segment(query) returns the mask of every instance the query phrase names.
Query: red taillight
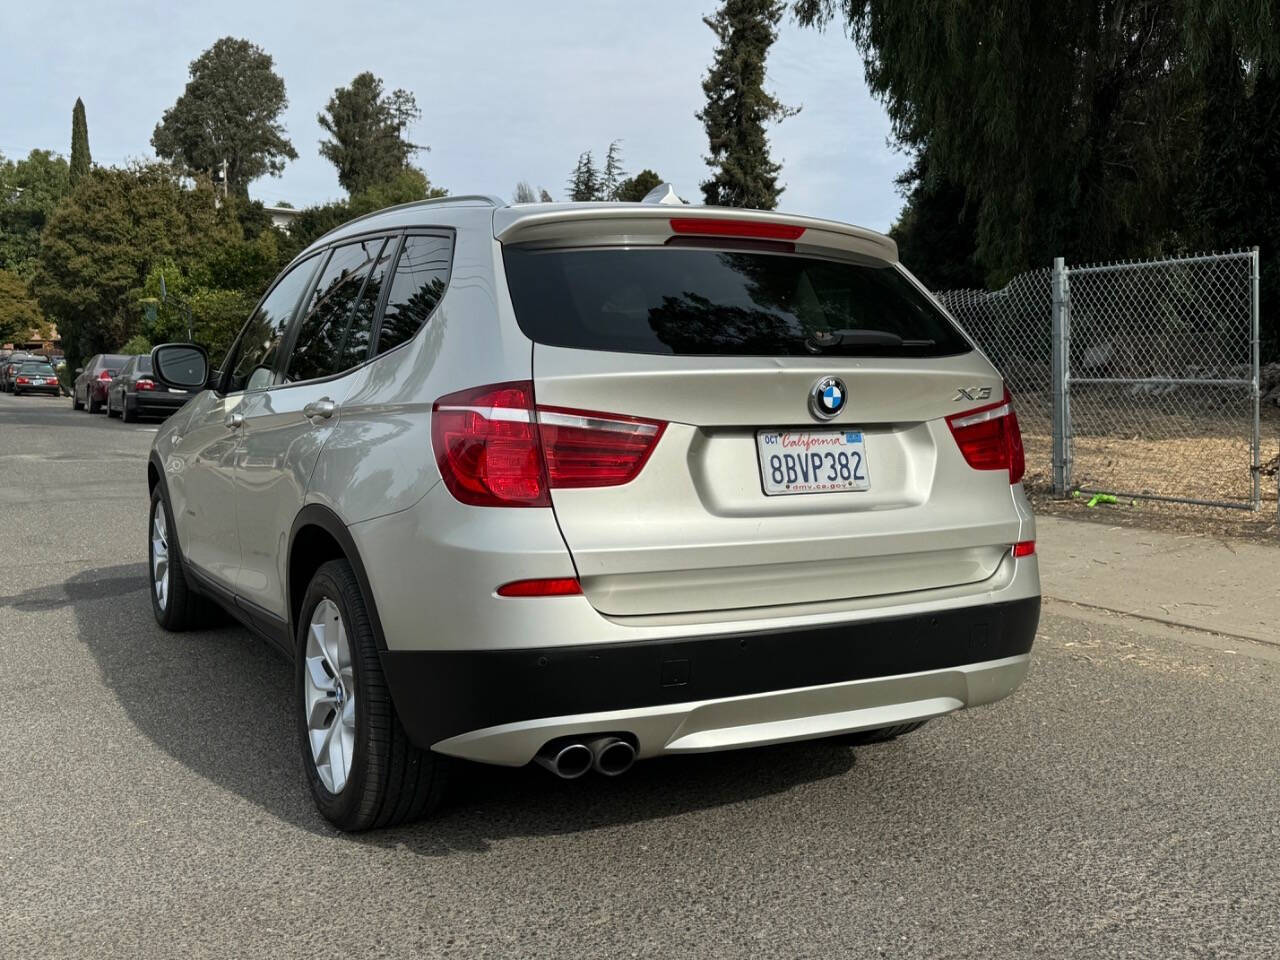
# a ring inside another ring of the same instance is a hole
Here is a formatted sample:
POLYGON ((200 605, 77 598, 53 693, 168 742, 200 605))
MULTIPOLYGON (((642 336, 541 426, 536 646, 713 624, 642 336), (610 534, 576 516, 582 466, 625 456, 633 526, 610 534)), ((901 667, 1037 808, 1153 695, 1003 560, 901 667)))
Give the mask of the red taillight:
POLYGON ((1025 459, 1018 420, 1012 406, 1011 396, 1007 389, 1001 402, 947 417, 946 421, 961 452, 970 467, 980 470, 992 470, 1007 469, 1011 484, 1019 483, 1025 472, 1025 459))
POLYGON ((18 384, 29 384, 30 380, 24 376, 18 376, 15 382, 18 384))
POLYGON ((804 234, 806 227, 764 221, 691 217, 687 218, 673 218, 669 221, 673 233, 711 236, 721 236, 794 241, 804 234))
POLYGON ((104 370, 99 374, 98 379, 102 381, 108 381, 114 379, 114 374, 109 370, 104 370))
POLYGON ((500 586, 496 592, 500 597, 535 597, 580 595, 582 593, 579 581, 575 578, 544 578, 519 580, 500 586))
POLYGON ((1029 540, 1016 543, 1012 545, 1012 555, 1016 558, 1031 556, 1035 553, 1035 540, 1029 540))
POLYGON ((535 407, 532 383, 523 381, 485 386, 448 395, 437 400, 433 408, 432 437, 438 466, 449 491, 462 503, 480 506, 550 506, 550 488, 602 487, 627 483, 639 474, 664 431, 664 422, 553 407, 535 407))
POLYGON ((552 407, 537 407, 538 422, 551 488, 603 487, 625 484, 637 476, 654 450, 665 428, 662 422, 552 407))
POLYGON ((141 391, 151 391, 156 389, 155 383, 149 379, 140 379, 135 382, 135 389, 141 391))
POLYGON ((433 406, 432 437, 437 463, 448 490, 462 503, 479 506, 549 506, 547 482, 533 415, 533 385, 526 381, 497 384, 463 391, 440 398, 433 406))

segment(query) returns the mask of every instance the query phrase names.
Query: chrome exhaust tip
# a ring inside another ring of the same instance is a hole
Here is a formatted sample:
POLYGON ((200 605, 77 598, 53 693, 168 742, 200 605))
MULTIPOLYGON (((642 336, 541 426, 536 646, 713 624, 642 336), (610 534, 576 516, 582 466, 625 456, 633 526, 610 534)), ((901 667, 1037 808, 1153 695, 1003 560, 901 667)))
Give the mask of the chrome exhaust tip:
POLYGON ((592 750, 583 742, 559 740, 546 743, 534 758, 537 763, 563 779, 575 779, 584 775, 593 767, 594 757, 592 750))
POLYGON ((605 776, 618 776, 628 771, 636 760, 636 749, 628 740, 611 735, 594 738, 586 743, 592 755, 592 769, 605 776))

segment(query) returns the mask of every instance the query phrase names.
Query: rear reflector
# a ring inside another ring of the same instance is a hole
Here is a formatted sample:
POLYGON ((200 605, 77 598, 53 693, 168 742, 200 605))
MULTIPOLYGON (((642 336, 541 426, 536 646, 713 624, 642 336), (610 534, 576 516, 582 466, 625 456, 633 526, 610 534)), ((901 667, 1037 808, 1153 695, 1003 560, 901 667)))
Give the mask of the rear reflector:
POLYGON ((578 580, 573 578, 520 579, 497 588, 497 595, 504 597, 535 597, 580 595, 582 591, 578 580))
POLYGON ((795 241, 801 237, 807 228, 793 225, 763 221, 728 219, 697 218, 671 218, 670 223, 672 231, 679 234, 752 238, 795 241))
POLYGON ((1018 483, 1025 473, 1025 460, 1019 424, 1012 407, 1011 396, 1006 388, 1003 400, 997 403, 947 417, 946 421, 961 452, 969 466, 978 470, 1008 470, 1011 485, 1018 483))
POLYGON ((627 483, 640 473, 665 429, 663 422, 596 412, 550 407, 535 407, 532 382, 522 381, 483 386, 437 399, 433 409, 432 438, 437 464, 448 490, 462 503, 479 506, 549 506, 551 488, 607 487, 627 483))
POLYGON ((1012 555, 1016 558, 1031 556, 1035 553, 1035 540, 1016 542, 1012 548, 1012 555))

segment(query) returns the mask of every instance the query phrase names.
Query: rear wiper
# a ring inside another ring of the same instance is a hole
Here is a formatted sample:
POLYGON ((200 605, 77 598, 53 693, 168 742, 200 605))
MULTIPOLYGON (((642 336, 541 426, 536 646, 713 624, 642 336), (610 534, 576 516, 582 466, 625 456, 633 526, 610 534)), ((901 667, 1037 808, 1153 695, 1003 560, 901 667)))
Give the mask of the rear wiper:
POLYGON ((848 345, 855 345, 881 347, 901 347, 914 348, 935 346, 935 341, 931 339, 904 339, 898 334, 883 330, 860 328, 830 331, 818 331, 807 336, 804 342, 806 349, 813 354, 819 354, 832 347, 848 345))

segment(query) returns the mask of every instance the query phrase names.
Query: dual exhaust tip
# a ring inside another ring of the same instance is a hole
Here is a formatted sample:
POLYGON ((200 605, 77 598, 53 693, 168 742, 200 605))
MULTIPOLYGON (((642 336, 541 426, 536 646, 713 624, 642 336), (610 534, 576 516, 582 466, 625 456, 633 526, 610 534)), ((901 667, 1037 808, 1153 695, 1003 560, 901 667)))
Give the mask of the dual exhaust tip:
POLYGON ((592 770, 606 776, 617 776, 629 770, 636 758, 636 748, 630 741, 619 736, 610 734, 587 739, 561 738, 548 742, 535 757, 536 762, 563 779, 577 779, 592 770))

